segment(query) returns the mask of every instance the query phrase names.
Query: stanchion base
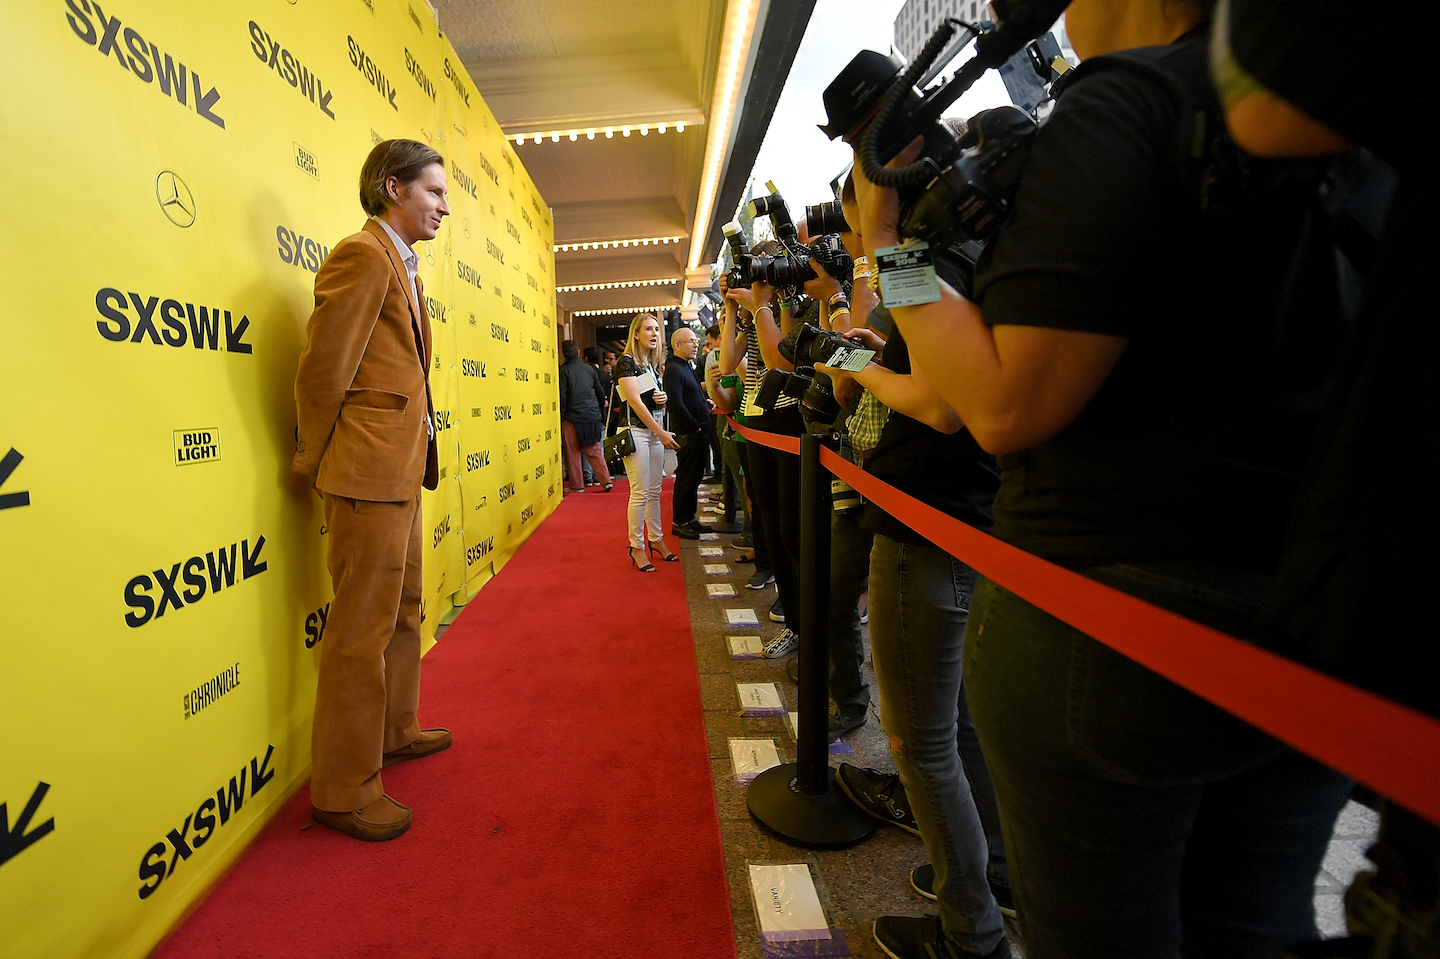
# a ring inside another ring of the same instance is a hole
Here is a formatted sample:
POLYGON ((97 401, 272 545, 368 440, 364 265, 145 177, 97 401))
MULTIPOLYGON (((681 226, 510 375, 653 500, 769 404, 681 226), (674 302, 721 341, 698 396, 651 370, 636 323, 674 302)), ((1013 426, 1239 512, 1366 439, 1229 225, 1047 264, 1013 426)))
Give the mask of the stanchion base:
POLYGON ((752 816, 778 835, 798 845, 831 847, 850 845, 868 838, 876 832, 880 823, 854 806, 835 785, 833 768, 826 767, 827 790, 818 796, 801 793, 796 785, 797 765, 790 763, 768 769, 758 775, 747 788, 747 803, 752 816))

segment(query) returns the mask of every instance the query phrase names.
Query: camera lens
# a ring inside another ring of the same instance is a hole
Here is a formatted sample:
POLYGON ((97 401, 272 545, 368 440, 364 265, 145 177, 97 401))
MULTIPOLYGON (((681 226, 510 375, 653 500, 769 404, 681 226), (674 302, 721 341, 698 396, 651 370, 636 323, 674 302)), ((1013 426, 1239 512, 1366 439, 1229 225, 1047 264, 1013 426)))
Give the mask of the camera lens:
POLYGON ((826 234, 836 234, 850 232, 850 227, 843 214, 842 204, 837 199, 819 204, 806 206, 807 233, 812 237, 819 237, 826 234))

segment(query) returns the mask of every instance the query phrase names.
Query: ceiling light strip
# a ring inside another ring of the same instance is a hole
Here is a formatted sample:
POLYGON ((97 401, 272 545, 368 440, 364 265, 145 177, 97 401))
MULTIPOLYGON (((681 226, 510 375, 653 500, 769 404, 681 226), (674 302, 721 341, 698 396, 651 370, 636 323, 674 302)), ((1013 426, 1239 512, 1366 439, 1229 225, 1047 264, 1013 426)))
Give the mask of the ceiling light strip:
POLYGON ((567 292, 586 291, 666 285, 681 282, 683 278, 679 277, 654 279, 610 282, 606 283, 580 284, 556 287, 556 292, 560 293, 567 292))
POLYGON ((675 303, 646 306, 636 306, 620 308, 575 311, 570 314, 574 317, 625 314, 631 314, 672 310, 678 308, 675 303))
POLYGON ((651 245, 662 245, 681 242, 682 236, 669 236, 667 237, 653 237, 567 243, 553 245, 553 252, 567 252, 583 250, 646 246, 651 245))
POLYGON ((720 54, 715 91, 709 118, 709 126, 689 256, 689 269, 698 267, 712 215, 721 171, 727 152, 739 93, 741 74, 746 62, 760 7, 758 0, 740 0, 729 4, 720 54))
POLYGON ((523 145, 529 142, 538 144, 547 139, 553 143, 558 143, 562 137, 571 142, 577 141, 581 136, 592 141, 599 135, 612 140, 618 131, 622 137, 630 137, 635 130, 642 136, 648 136, 652 129, 661 135, 672 129, 676 133, 683 133, 688 126, 698 125, 694 118, 684 120, 674 120, 655 123, 607 125, 529 133, 505 134, 517 145, 523 145))

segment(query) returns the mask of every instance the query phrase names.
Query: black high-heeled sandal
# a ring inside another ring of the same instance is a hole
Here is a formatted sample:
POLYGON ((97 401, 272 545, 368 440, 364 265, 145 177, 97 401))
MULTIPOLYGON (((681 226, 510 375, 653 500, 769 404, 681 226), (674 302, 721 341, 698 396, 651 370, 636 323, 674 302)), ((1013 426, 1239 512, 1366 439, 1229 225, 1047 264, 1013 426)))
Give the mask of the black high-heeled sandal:
POLYGON ((666 551, 659 554, 662 560, 668 563, 679 562, 679 555, 669 551, 667 546, 661 541, 650 541, 649 545, 652 555, 658 548, 666 551))
POLYGON ((614 485, 613 482, 603 485, 603 492, 609 493, 608 492, 612 491, 614 485))
POLYGON ((642 573, 652 573, 658 570, 648 559, 645 565, 640 565, 633 554, 634 549, 645 549, 642 547, 627 547, 627 553, 633 565, 642 573))

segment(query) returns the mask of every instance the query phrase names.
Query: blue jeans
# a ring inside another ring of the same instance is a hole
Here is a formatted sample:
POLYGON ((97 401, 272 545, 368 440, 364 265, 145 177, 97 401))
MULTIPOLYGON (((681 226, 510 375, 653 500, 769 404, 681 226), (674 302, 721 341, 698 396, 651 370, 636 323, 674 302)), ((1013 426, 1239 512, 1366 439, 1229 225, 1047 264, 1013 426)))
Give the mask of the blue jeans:
POLYGON ((965 631, 975 572, 929 543, 904 543, 877 533, 872 547, 870 577, 870 622, 872 654, 881 701, 881 725, 890 740, 891 752, 935 872, 934 887, 945 932, 962 949, 983 955, 995 949, 1003 934, 1003 919, 986 877, 1008 884, 1006 857, 993 788, 971 719, 961 678, 965 631))
MULTIPOLYGON (((1293 943, 1318 937, 1313 918, 1313 884, 1337 815, 1350 793, 1351 782, 1043 612, 987 579, 976 587, 966 642, 965 684, 997 792, 1027 959, 1201 957, 1272 959, 1293 943)), ((1162 579, 1138 567, 1105 567, 1094 576, 1155 601, 1164 599, 1162 579)), ((1220 594, 1193 583, 1171 582, 1172 608, 1220 594)), ((1198 605, 1175 611, 1201 618, 1198 605)), ((1204 616, 1218 626, 1224 617, 1204 616)))

